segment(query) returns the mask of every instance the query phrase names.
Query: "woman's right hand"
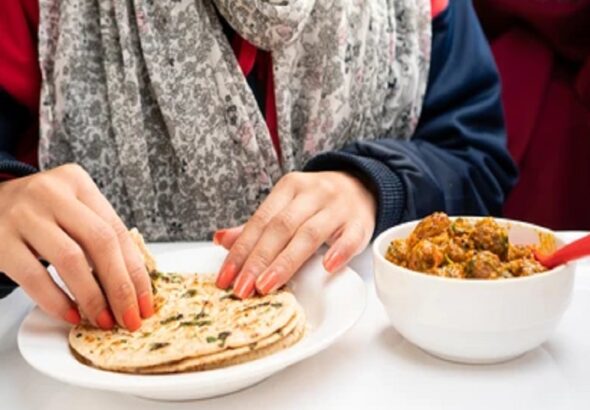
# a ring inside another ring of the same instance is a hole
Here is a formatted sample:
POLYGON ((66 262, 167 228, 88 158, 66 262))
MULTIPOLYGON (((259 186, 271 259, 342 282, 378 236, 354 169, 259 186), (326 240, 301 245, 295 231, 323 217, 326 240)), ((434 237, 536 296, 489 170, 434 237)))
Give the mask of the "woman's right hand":
POLYGON ((48 314, 76 325, 80 320, 79 308, 93 325, 106 329, 112 328, 116 322, 120 325, 133 331, 141 326, 141 316, 147 318, 154 313, 150 279, 139 251, 132 241, 125 225, 82 167, 74 164, 67 164, 51 170, 0 184, 0 270, 21 286, 28 295, 48 314), (38 258, 46 260, 54 266, 73 297, 75 302, 55 284, 38 258))

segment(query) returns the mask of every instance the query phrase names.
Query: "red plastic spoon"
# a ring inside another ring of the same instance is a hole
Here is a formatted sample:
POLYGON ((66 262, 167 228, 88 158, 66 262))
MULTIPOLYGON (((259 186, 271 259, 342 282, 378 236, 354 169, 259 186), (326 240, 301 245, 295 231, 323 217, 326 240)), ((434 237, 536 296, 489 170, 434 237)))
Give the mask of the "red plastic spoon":
POLYGON ((544 266, 550 269, 560 265, 586 256, 590 256, 590 235, 587 235, 562 247, 550 255, 545 255, 536 249, 533 250, 535 258, 544 266))

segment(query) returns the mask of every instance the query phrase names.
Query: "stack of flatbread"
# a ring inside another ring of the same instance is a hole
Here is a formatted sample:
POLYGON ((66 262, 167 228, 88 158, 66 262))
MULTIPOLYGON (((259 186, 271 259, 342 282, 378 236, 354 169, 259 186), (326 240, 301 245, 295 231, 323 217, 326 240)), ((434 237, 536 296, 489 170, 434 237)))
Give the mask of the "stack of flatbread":
POLYGON ((234 297, 231 291, 217 288, 211 275, 185 275, 161 273, 154 269, 153 259, 144 249, 147 266, 151 273, 156 303, 156 314, 143 322, 141 329, 133 333, 119 327, 107 332, 85 324, 73 327, 69 335, 69 344, 76 357, 82 362, 102 369, 120 372, 142 374, 159 374, 207 370, 246 362, 278 351, 292 345, 301 339, 305 330, 305 315, 293 294, 287 291, 281 291, 265 296, 240 300, 234 297))

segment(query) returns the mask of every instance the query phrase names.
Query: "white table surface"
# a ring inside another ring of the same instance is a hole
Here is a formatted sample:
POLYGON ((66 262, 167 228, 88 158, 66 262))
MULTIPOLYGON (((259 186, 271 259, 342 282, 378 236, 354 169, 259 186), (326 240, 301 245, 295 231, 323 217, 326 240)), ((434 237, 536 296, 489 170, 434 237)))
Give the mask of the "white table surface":
MULTIPOLYGON (((352 266, 363 278, 369 287, 368 305, 360 322, 335 344, 318 355, 291 367, 253 387, 224 397, 203 401, 176 403, 154 402, 120 394, 83 389, 63 384, 38 373, 21 358, 16 343, 17 326, 33 304, 18 290, 0 303, 0 410, 38 410, 215 409, 385 409, 536 409, 590 409, 590 263, 584 262, 579 265, 573 302, 555 335, 543 346, 513 361, 497 365, 477 366, 448 363, 430 356, 407 342, 391 327, 374 291, 369 253, 365 252, 353 261, 352 266)), ((578 237, 580 233, 562 233, 568 241, 578 237)))

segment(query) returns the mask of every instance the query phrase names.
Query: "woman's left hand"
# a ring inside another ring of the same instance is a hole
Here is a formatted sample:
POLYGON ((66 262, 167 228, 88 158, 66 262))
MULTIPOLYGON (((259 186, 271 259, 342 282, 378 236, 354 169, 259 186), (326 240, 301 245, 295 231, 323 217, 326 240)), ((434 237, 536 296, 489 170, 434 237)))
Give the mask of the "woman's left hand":
POLYGON ((359 179, 345 172, 321 172, 313 173, 293 172, 282 177, 270 194, 246 224, 240 227, 217 231, 213 240, 230 251, 217 278, 217 286, 226 289, 233 283, 234 294, 242 299, 248 297, 256 291, 261 294, 268 294, 285 284, 301 266, 324 243, 331 245, 323 260, 323 265, 328 272, 333 272, 344 266, 351 258, 359 253, 367 246, 374 231, 376 212, 376 200, 373 194, 359 179))

